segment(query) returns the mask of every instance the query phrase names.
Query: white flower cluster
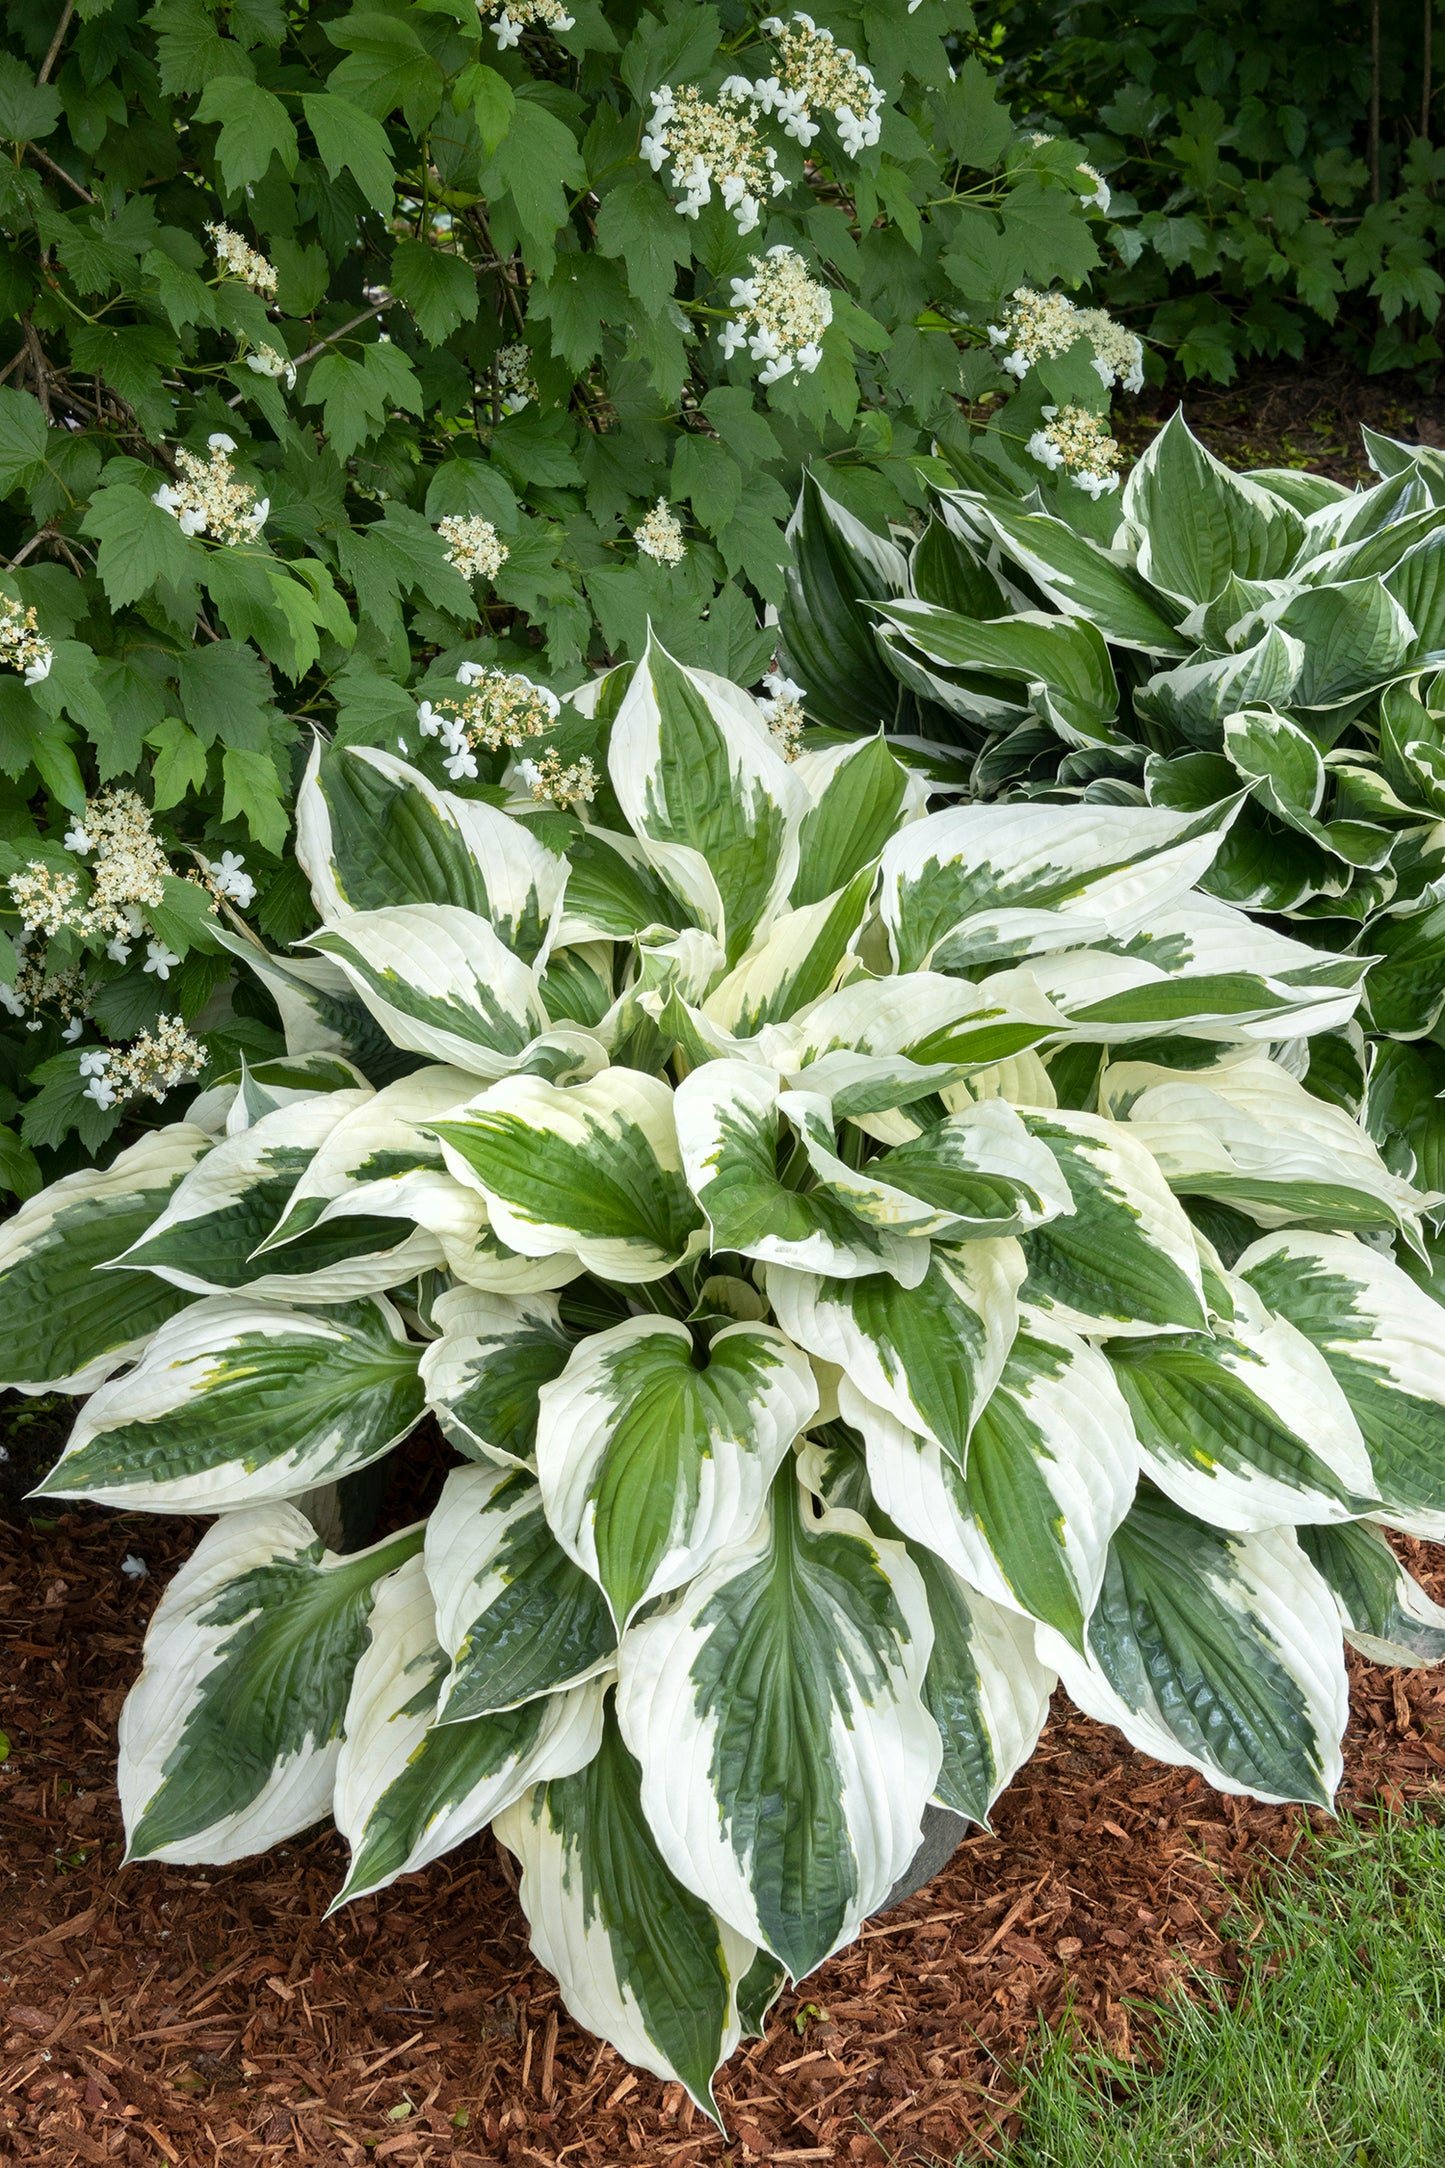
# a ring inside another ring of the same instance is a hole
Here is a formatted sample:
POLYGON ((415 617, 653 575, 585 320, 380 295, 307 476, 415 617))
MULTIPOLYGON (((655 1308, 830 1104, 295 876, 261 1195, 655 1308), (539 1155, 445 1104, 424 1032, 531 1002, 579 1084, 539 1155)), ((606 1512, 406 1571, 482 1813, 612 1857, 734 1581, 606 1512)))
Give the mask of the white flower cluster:
POLYGON ((256 892, 255 880, 245 869, 244 857, 238 852, 226 850, 216 862, 201 860, 204 886, 216 897, 228 897, 242 910, 248 909, 254 900, 256 892))
POLYGON ((524 343, 516 342, 500 348, 495 356, 494 369, 498 400, 507 413, 517 413, 539 398, 538 388, 530 373, 531 351, 524 343))
POLYGON ((851 157, 879 142, 884 96, 870 70, 850 49, 838 46, 830 30, 817 26, 809 15, 796 11, 788 23, 778 17, 765 18, 760 27, 780 48, 778 74, 758 80, 750 87, 761 105, 777 114, 787 132, 806 147, 820 130, 812 115, 816 107, 832 112, 844 151, 851 157))
POLYGON ((787 185, 784 176, 776 171, 776 154, 758 135, 761 110, 746 79, 733 77, 723 85, 715 102, 705 101, 695 85, 663 86, 652 93, 653 115, 641 143, 641 154, 657 173, 671 159, 670 182, 682 195, 675 207, 680 215, 695 219, 717 186, 742 235, 757 227, 765 199, 787 185))
POLYGON ((822 359, 821 338, 832 320, 833 306, 827 287, 809 276, 805 261, 791 246, 780 244, 768 250, 764 257, 751 257, 752 277, 731 280, 733 305, 739 314, 725 326, 720 338, 725 359, 745 344, 753 359, 764 363, 758 380, 765 385, 797 371, 812 372, 822 359))
POLYGON ((1091 185, 1086 192, 1081 192, 1080 201, 1086 208, 1095 207, 1103 214, 1110 209, 1111 193, 1108 184, 1091 164, 1081 161, 1077 168, 1077 173, 1091 185))
POLYGON ((680 565, 686 554, 687 546, 680 523, 669 507, 666 498, 659 496, 654 507, 633 531, 633 538, 641 551, 658 562, 673 567, 680 565))
POLYGON ((520 673, 511 673, 500 667, 463 662, 456 673, 458 683, 466 689, 466 697, 459 701, 447 695, 435 702, 422 701, 416 713, 422 736, 440 736, 447 753, 443 764, 454 781, 478 776, 477 747, 494 752, 505 747, 514 750, 552 728, 561 709, 556 696, 520 673))
POLYGON ((479 12, 484 20, 490 15, 497 15, 492 27, 500 49, 505 50, 518 44, 525 29, 531 26, 541 26, 556 32, 570 30, 574 25, 574 18, 564 10, 560 0, 477 0, 479 12))
MULTIPOLYGON (((87 801, 85 816, 65 833, 65 847, 83 860, 93 858, 89 898, 84 897, 79 877, 67 871, 53 872, 38 860, 10 877, 8 887, 27 933, 40 932, 49 937, 67 928, 87 937, 105 937, 108 957, 122 965, 128 961, 133 943, 146 934, 145 912, 164 901, 164 882, 172 869, 151 825, 149 809, 133 791, 113 788, 87 801)), ((149 942, 154 954, 145 967, 163 977, 178 959, 157 942, 149 942)), ((228 853, 221 863, 253 889, 237 855, 228 853)))
POLYGON ((176 518, 183 532, 190 536, 205 536, 228 546, 257 540, 269 510, 269 498, 256 499, 254 487, 236 480, 229 456, 236 448, 234 440, 221 432, 208 437, 209 463, 184 448, 177 449, 176 460, 182 479, 178 484, 165 483, 153 495, 152 502, 176 518))
POLYGON ((1043 407, 1044 426, 1031 436, 1026 447, 1030 455, 1050 470, 1066 472, 1075 485, 1095 499, 1118 488, 1121 451, 1102 417, 1075 405, 1043 407))
POLYGON ((446 515, 439 520, 437 532, 446 545, 446 559, 469 580, 478 577, 492 580, 508 558, 509 548, 499 539, 494 524, 480 516, 446 515))
POLYGON ((1124 391, 1136 394, 1143 386, 1143 349, 1140 340, 1100 309, 1079 309, 1065 294, 1018 287, 1001 313, 1002 322, 988 325, 989 343, 1003 350, 999 366, 1021 379, 1036 362, 1065 354, 1078 338, 1086 338, 1093 349, 1093 366, 1106 388, 1117 382, 1124 391))
POLYGON ((43 1026, 42 1008, 53 1003, 67 1023, 61 1036, 70 1043, 79 1037, 90 1012, 91 983, 84 963, 72 965, 56 973, 48 972, 43 947, 37 954, 30 951, 26 935, 16 938, 17 973, 13 984, 0 983, 0 1006, 15 1018, 25 1020, 28 1031, 38 1032, 43 1026))
POLYGON ((24 607, 10 596, 0 594, 0 661, 7 667, 22 674, 26 685, 33 686, 43 681, 49 674, 53 660, 53 649, 39 632, 34 607, 24 607))
POLYGON ((223 223, 207 221, 204 230, 212 239, 219 271, 242 282, 268 301, 275 296, 279 277, 274 266, 239 234, 223 223))
POLYGON ((802 748, 802 732, 804 725, 803 703, 806 698, 806 690, 774 667, 765 673, 761 681, 765 692, 756 700, 770 731, 785 759, 791 762, 797 758, 802 748))
POLYGON ((539 803, 551 803, 564 811, 579 803, 591 803, 600 779, 592 761, 585 756, 566 766, 556 750, 548 749, 537 760, 523 759, 517 763, 518 777, 539 803))
POLYGON ((204 1069, 208 1058, 204 1047, 186 1031, 181 1017, 161 1015, 153 1031, 142 1031, 127 1049, 103 1048, 89 1049, 80 1056, 80 1074, 88 1079, 85 1092, 101 1109, 108 1109, 120 1101, 143 1095, 159 1101, 175 1086, 195 1079, 204 1069))
POLYGON ((271 345, 263 343, 255 352, 247 354, 245 358, 247 367, 256 373, 274 380, 283 380, 288 391, 294 389, 297 376, 297 366, 289 358, 271 345))

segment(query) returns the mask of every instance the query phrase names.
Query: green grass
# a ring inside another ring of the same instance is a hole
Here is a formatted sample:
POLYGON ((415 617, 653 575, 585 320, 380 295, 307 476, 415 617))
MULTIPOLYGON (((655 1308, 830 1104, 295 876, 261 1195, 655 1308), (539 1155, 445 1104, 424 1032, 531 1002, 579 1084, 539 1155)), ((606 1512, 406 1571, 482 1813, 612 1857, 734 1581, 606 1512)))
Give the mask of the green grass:
POLYGON ((1152 2049, 1147 2063, 1127 2064, 1084 2044, 1072 2027, 1049 2034, 1038 2061, 1025 2073, 1020 2136, 996 2158, 995 2168, 1360 2168, 1441 2168, 1445 2161, 1445 1827, 1415 1811, 1398 1817, 1347 1821, 1308 1842, 1250 1908, 1232 1915, 1228 1932, 1241 1942, 1259 1927, 1249 1949, 1242 1989, 1233 2003, 1220 1983, 1197 1979, 1194 1992, 1147 2011, 1152 2049))

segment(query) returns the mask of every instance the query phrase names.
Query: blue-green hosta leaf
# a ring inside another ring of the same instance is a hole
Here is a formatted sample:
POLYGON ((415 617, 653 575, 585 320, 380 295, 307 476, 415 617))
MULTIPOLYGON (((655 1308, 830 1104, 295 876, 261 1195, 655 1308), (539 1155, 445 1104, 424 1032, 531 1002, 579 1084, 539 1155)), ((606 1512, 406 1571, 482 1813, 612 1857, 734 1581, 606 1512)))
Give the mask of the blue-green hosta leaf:
POLYGON ((902 634, 925 662, 1019 685, 1031 694, 1038 688, 1068 728, 1088 740, 1107 735, 1119 711, 1118 686, 1103 634, 1089 620, 1026 609, 994 620, 976 620, 922 601, 903 601, 878 607, 883 624, 902 634))
POLYGON ((642 1804, 657 1845, 672 1871, 740 1934, 769 1949, 798 1980, 854 1935, 903 1872, 918 1846, 922 1811, 938 1782, 942 1741, 921 1697, 933 1639, 926 1590, 903 1545, 877 1538, 856 1513, 829 1509, 815 1518, 788 1466, 777 1478, 770 1510, 745 1540, 713 1562, 668 1609, 629 1630, 619 1652, 618 1714, 624 1737, 642 1765, 642 1804))
POLYGON ((1280 496, 1224 466, 1193 437, 1180 413, 1173 415, 1134 466, 1123 494, 1123 514, 1135 545, 1139 573, 1154 586, 1186 603, 1210 602, 1232 574, 1251 581, 1279 576, 1289 569, 1304 542, 1305 522, 1280 496))
POLYGON ((426 1571, 436 1608, 436 1636, 452 1667, 440 1688, 437 1719, 446 1724, 495 1713, 598 1676, 614 1663, 618 1635, 599 1584, 566 1554, 547 1523, 536 1478, 522 1469, 491 1466, 453 1469, 430 1518, 425 1546, 426 1571))
POLYGON ((934 1631, 933 1647, 923 1685, 923 1699, 939 1731, 944 1753, 933 1801, 986 1827, 990 1808, 1036 1748, 1057 1676, 1036 1657, 1032 1621, 980 1594, 927 1545, 909 1543, 907 1551, 924 1584, 934 1631))
POLYGON ((442 1152, 429 1127, 431 1121, 465 1103, 475 1093, 476 1079, 464 1070, 434 1064, 417 1070, 353 1107, 327 1135, 299 1177, 276 1226, 259 1247, 263 1254, 338 1218, 363 1213, 387 1217, 409 1216, 414 1194, 446 1173, 442 1152))
POLYGON ((144 1274, 95 1275, 93 1270, 130 1248, 158 1218, 177 1185, 211 1147, 212 1139, 202 1127, 179 1122, 145 1137, 118 1155, 107 1169, 84 1169, 54 1182, 25 1203, 0 1228, 0 1369, 5 1387, 27 1393, 88 1391, 138 1353, 153 1330, 183 1307, 190 1297, 144 1274))
MULTIPOLYGON (((607 763, 612 785, 634 831, 653 844, 690 854, 710 873, 722 902, 728 957, 735 962, 791 886, 798 867, 798 827, 809 806, 806 791, 779 752, 754 701, 713 673, 684 669, 652 639, 635 671, 612 726, 607 763)), ((665 878, 672 867, 657 859, 665 878)))
POLYGON ((1158 655, 1183 655, 1190 645, 1175 626, 1176 613, 1124 559, 1045 512, 1030 511, 1002 499, 952 492, 944 498, 951 518, 981 543, 995 545, 1057 609, 1093 623, 1111 644, 1158 655))
POLYGON ((339 964, 356 993, 394 1043, 431 1061, 461 1067, 477 1077, 496 1078, 515 1068, 531 1040, 548 1029, 548 1019, 534 972, 506 947, 487 920, 457 906, 413 904, 348 914, 308 939, 339 964))
POLYGON ((1291 1321, 1320 1351, 1349 1402, 1369 1449, 1375 1490, 1384 1505, 1378 1517, 1408 1533, 1439 1542, 1445 1532, 1445 1311, 1386 1255, 1347 1236, 1291 1230, 1263 1237, 1241 1255, 1235 1268, 1270 1308, 1291 1321))
POLYGON ((348 1113, 371 1102, 371 1091, 337 1091, 291 1104, 218 1143, 184 1179, 148 1230, 105 1271, 118 1274, 144 1271, 190 1293, 219 1294, 240 1290, 262 1300, 341 1302, 394 1287, 443 1261, 439 1240, 405 1221, 369 1216, 346 1218, 313 1229, 261 1261, 254 1254, 284 1212, 296 1183, 322 1144, 348 1113))
POLYGON ((536 1452, 537 1394, 563 1371, 576 1343, 562 1325, 555 1300, 543 1292, 510 1296, 463 1287, 450 1290, 433 1302, 432 1317, 442 1334, 422 1355, 421 1376, 429 1405, 451 1442, 468 1458, 530 1466, 536 1452))
POLYGON ((345 1734, 335 1774, 334 1819, 351 1850, 350 1871, 330 1910, 418 1870, 469 1838, 539 1781, 571 1775, 593 1759, 602 1738, 603 1682, 460 1722, 440 1723, 436 1713, 448 1661, 438 1642, 432 1594, 422 1559, 413 1555, 378 1585, 369 1623, 371 1639, 356 1668, 345 1716, 345 1734))
POLYGON ((846 1381, 839 1388, 840 1411, 864 1438, 870 1479, 878 1504, 912 1541, 928 1546, 971 1585, 1004 1606, 1051 1626, 1077 1648, 1098 1595, 1110 1538, 1130 1506, 1137 1483, 1140 1454, 1128 1410, 1103 1355, 1074 1333, 1033 1318, 1017 1336, 998 1384, 974 1426, 966 1475, 938 1447, 905 1428, 846 1381))
POLYGON ((790 1186, 777 1172, 779 1139, 790 1134, 782 1115, 792 1100, 826 1108, 810 1094, 787 1094, 774 1071, 742 1060, 704 1061, 686 1077, 674 1096, 678 1140, 689 1187, 709 1218, 713 1247, 842 1278, 886 1272, 914 1284, 928 1268, 928 1243, 913 1229, 928 1226, 934 1215, 897 1192, 901 1211, 891 1219, 862 1217, 842 1182, 827 1179, 804 1191, 790 1186))
POLYGON ((662 1277, 676 1266, 700 1237, 701 1219, 683 1175, 670 1088, 658 1078, 619 1066, 578 1085, 560 1088, 533 1077, 512 1077, 479 1094, 455 1120, 434 1125, 454 1175, 482 1191, 496 1235, 522 1255, 544 1258, 565 1251, 605 1278, 634 1283, 662 1277))
POLYGON ((800 755, 792 766, 812 802, 799 830, 799 865, 790 900, 795 908, 822 901, 847 885, 863 869, 875 863, 892 833, 926 811, 927 785, 895 757, 882 734, 800 755))
POLYGON ((732 971, 709 991, 702 1008, 706 1019, 738 1038, 754 1036, 766 1025, 784 1020, 828 994, 855 963, 853 954, 874 882, 871 865, 838 892, 777 917, 766 935, 743 954, 732 971))
POLYGON ((1344 1628, 1346 1641, 1368 1660, 1391 1666, 1419 1667, 1445 1661, 1445 1612, 1406 1570, 1379 1529, 1367 1521, 1353 1521, 1334 1526, 1310 1526, 1299 1529, 1300 1544, 1333 1593, 1344 1628))
POLYGON ((1087 1659, 1046 1626, 1038 1631, 1039 1656, 1056 1667, 1070 1696, 1086 1713, 1115 1726, 1139 1749, 1163 1761, 1195 1768, 1218 1789, 1280 1803, 1298 1801, 1328 1807, 1342 1772, 1341 1741, 1349 1711, 1340 1624, 1330 1591, 1286 1527, 1235 1535, 1207 1527, 1155 1492, 1142 1494, 1115 1535, 1102 1590, 1089 1625, 1087 1659))
POLYGON ((1418 1215, 1432 1200, 1392 1174, 1362 1125, 1343 1110, 1316 1098, 1274 1061, 1253 1055, 1204 1072, 1167 1074, 1146 1064, 1119 1063, 1106 1073, 1101 1095, 1128 1107, 1128 1128, 1152 1155, 1172 1190, 1231 1204, 1265 1228, 1299 1224, 1335 1228, 1397 1228, 1418 1240, 1418 1215))
POLYGON ((682 2084, 696 2103, 720 2125, 711 2079, 741 2038, 740 1992, 758 1953, 670 1871, 640 1800, 638 1769, 609 1710, 599 1751, 580 1773, 539 1786, 496 1818, 493 1831, 521 1863, 520 1902, 530 1925, 532 1950, 556 1979, 572 2018, 607 2041, 632 2064, 682 2084))
POLYGON ((316 1316, 236 1295, 199 1301, 161 1327, 138 1364, 87 1400, 60 1459, 39 1488, 47 1495, 90 1498, 132 1511, 225 1512, 296 1497, 378 1460, 410 1432, 426 1411, 417 1369, 420 1347, 407 1341, 401 1318, 382 1300, 316 1316))
POLYGON ((1022 804, 965 806, 933 815, 896 835, 883 854, 880 905, 899 973, 929 966, 949 971, 1107 936, 1126 941, 1163 909, 1180 901, 1209 866, 1237 807, 1225 802, 1194 816, 1151 808, 1022 804))
POLYGON ((908 1289, 886 1274, 840 1282, 770 1264, 766 1269, 767 1292, 782 1329, 810 1354, 840 1367, 867 1398, 936 1446, 960 1469, 966 1467, 971 1432, 1001 1374, 1017 1329, 1017 1293, 1024 1271, 1022 1250, 1015 1240, 972 1241, 949 1250, 935 1244, 927 1274, 919 1284, 908 1289))
POLYGON ((1031 958, 1027 965, 992 975, 988 986, 1006 997, 1016 986, 1035 985, 1069 1018, 1072 1039, 1116 1044, 1160 1036, 1270 1040, 1343 1027, 1357 1008, 1368 963, 1360 958, 1328 954, 1275 932, 1224 901, 1198 894, 1162 909, 1126 943, 1065 950, 1031 958))
POLYGON ((742 1539, 755 1524, 781 1459, 818 1409, 817 1386, 805 1357, 772 1325, 733 1324, 713 1334, 703 1366, 687 1326, 671 1318, 640 1315, 581 1341, 560 1377, 540 1390, 537 1434, 537 1468, 547 1519, 563 1549, 603 1588, 620 1630, 644 1602, 685 1584, 720 1551, 742 1539))
POLYGON ((1074 1208, 1022 1237, 1027 1271, 1025 1299, 1060 1324, 1088 1333, 1126 1336, 1208 1328, 1194 1231, 1152 1155, 1124 1124, 1075 1110, 1023 1108, 1019 1117, 1031 1135, 1050 1149, 1069 1188, 1074 1208))
POLYGON ((298 796, 296 852, 323 922, 339 923, 346 914, 414 904, 448 905, 486 919, 502 942, 528 964, 548 947, 569 870, 567 858, 554 855, 521 823, 479 800, 466 799, 440 788, 400 758, 368 747, 354 746, 322 756, 318 740, 298 796))
POLYGON ((1172 1500, 1211 1525, 1237 1531, 1350 1519, 1375 1497, 1369 1453, 1348 1402, 1320 1353, 1294 1325, 1267 1310, 1247 1282, 1226 1280, 1234 1316, 1215 1333, 1113 1343, 1108 1352, 1134 1421, 1146 1472, 1172 1500))
POLYGON ((1218 657, 1201 654, 1169 670, 1155 674, 1136 693, 1136 711, 1180 733, 1191 744, 1213 751, 1221 745, 1226 717, 1242 709, 1288 704, 1306 668, 1304 644, 1277 625, 1271 625, 1250 645, 1233 654, 1218 657))
POLYGON ((170 1584, 147 1629, 142 1670, 120 1715, 118 1781, 129 1859, 156 1858, 179 1864, 223 1864, 262 1851, 310 1826, 330 1808, 348 1698, 366 1637, 376 1582, 422 1548, 421 1524, 350 1556, 331 1555, 294 1505, 274 1504, 221 1516, 170 1584))

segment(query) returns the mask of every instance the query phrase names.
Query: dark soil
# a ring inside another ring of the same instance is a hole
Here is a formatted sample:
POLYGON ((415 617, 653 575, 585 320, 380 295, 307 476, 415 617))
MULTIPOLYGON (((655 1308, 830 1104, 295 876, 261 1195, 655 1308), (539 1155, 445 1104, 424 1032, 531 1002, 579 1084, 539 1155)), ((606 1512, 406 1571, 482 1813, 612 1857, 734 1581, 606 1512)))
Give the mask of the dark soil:
POLYGON ((1114 409, 1114 433, 1130 458, 1137 457, 1170 414, 1182 404, 1192 430, 1222 462, 1240 469, 1270 466, 1308 468, 1349 484, 1374 482, 1362 445, 1361 424, 1400 440, 1445 448, 1445 394, 1423 392, 1413 377, 1399 372, 1369 378, 1343 367, 1323 363, 1288 369, 1272 366, 1247 370, 1232 386, 1194 385, 1146 388, 1137 400, 1117 398, 1114 409))

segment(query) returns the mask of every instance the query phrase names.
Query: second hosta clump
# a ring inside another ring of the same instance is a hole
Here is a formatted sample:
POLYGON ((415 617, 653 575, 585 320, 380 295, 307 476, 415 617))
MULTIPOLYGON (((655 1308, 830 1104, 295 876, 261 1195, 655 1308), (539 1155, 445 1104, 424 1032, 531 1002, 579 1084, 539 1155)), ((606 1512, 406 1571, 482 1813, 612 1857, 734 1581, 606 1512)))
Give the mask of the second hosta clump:
POLYGON ((1303 1088, 1309 1038, 1350 1018, 1364 965, 1304 947, 1197 891, 1235 811, 1029 804, 933 812, 880 738, 787 762, 748 696, 653 649, 596 690, 606 762, 586 818, 454 797, 394 757, 357 747, 312 761, 298 843, 324 924, 301 961, 249 950, 288 1027, 291 1058, 203 1094, 189 1116, 35 1198, 4 1229, 3 1360, 21 1389, 91 1391, 46 1494, 219 1516, 160 1603, 120 1729, 129 1857, 219 1863, 274 1845, 331 1811, 353 1850, 342 1899, 377 1889, 489 1824, 517 1856, 534 1945, 578 2018, 712 2110, 712 2074, 779 1991, 854 1936, 911 1861, 930 1800, 980 1820, 1036 1741, 1057 1675, 1081 1706, 1227 1790, 1326 1804, 1340 1775, 1345 1633, 1393 1663, 1437 1658, 1445 1627, 1377 1529, 1445 1533, 1445 1323, 1417 1261, 1424 1196, 1388 1170, 1358 1122, 1303 1088), (397 1449, 431 1409, 461 1456, 429 1518, 353 1556, 328 1553, 301 1507, 310 1492, 397 1449))

